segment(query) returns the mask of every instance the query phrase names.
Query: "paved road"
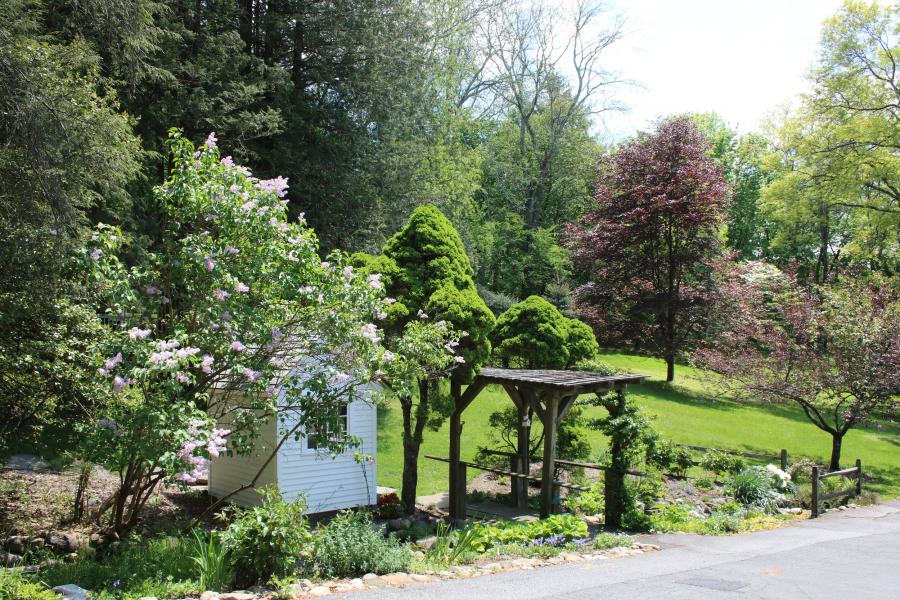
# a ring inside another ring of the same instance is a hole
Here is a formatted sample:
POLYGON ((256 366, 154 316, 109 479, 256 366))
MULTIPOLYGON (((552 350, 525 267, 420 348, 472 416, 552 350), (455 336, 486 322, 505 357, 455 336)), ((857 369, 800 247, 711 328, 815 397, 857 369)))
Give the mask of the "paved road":
POLYGON ((662 551, 608 561, 568 564, 416 586, 401 590, 381 589, 352 595, 353 600, 450 600, 625 599, 729 599, 733 598, 796 599, 900 599, 900 501, 835 513, 776 530, 728 537, 705 537, 690 535, 659 535, 650 539, 663 547, 662 551))

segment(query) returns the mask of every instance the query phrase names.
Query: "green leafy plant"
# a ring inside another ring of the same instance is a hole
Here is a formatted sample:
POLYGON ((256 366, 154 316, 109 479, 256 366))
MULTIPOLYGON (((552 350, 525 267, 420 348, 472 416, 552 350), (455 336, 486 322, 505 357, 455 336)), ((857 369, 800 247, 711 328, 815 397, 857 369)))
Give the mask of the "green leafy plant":
POLYGON ((759 466, 746 468, 732 475, 726 486, 727 492, 738 502, 748 507, 754 507, 771 512, 778 501, 782 499, 788 494, 793 493, 793 486, 790 481, 790 476, 773 465, 763 467, 759 466))
POLYGON ((656 437, 652 437, 647 446, 646 459, 647 463, 661 470, 666 471, 676 476, 682 477, 686 476, 688 470, 693 464, 693 460, 690 452, 685 448, 679 446, 669 441, 656 437))
POLYGON ((591 485, 589 490, 569 495, 565 500, 565 505, 568 510, 576 514, 589 515, 595 515, 599 514, 603 511, 604 499, 604 487, 602 482, 598 482, 591 485))
POLYGON ((593 548, 599 550, 605 550, 617 547, 626 547, 632 545, 632 539, 629 537, 624 535, 605 532, 597 535, 592 541, 593 548))
POLYGON ((229 555, 217 532, 205 532, 199 529, 192 529, 193 541, 191 548, 191 558, 196 565, 200 587, 204 590, 219 591, 228 586, 234 578, 229 555))
POLYGON ((317 531, 312 541, 313 548, 308 567, 310 574, 327 578, 348 577, 358 576, 369 572, 379 574, 408 570, 413 557, 412 549, 402 544, 393 536, 385 538, 379 529, 374 527, 368 513, 346 511, 339 514, 326 525, 317 531))
POLYGON ((548 538, 552 536, 558 536, 565 541, 587 538, 588 534, 588 529, 583 519, 574 515, 564 514, 553 515, 545 519, 528 523, 506 522, 490 524, 482 524, 473 526, 474 533, 471 545, 474 550, 481 553, 490 548, 498 545, 527 543, 540 538, 548 538))
POLYGON ((45 585, 27 580, 24 576, 17 572, 5 569, 0 569, 0 598, 7 600, 56 600, 60 597, 45 585))
POLYGON ((428 558, 435 562, 450 565, 460 562, 465 556, 474 552, 473 545, 477 534, 475 528, 471 526, 455 530, 445 523, 441 523, 438 527, 435 542, 427 554, 428 558))
POLYGON ((285 502, 276 488, 268 487, 261 490, 262 504, 251 508, 233 507, 233 520, 223 532, 221 539, 223 547, 233 558, 236 580, 239 584, 266 582, 274 575, 281 576, 289 574, 297 567, 309 545, 311 538, 307 520, 304 514, 305 506, 301 501, 285 502))
POLYGON ((698 463, 700 467, 717 475, 729 473, 737 473, 743 470, 746 466, 744 459, 739 456, 731 455, 716 449, 712 449, 705 452, 698 463))

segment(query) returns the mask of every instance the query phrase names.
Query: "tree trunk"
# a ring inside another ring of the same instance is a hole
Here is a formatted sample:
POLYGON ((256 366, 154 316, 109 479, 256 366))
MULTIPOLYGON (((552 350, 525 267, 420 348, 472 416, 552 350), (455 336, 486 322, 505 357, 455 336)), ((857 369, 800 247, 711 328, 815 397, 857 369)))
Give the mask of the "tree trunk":
POLYGON ((675 377, 675 356, 670 354, 665 357, 667 367, 666 382, 673 382, 675 377))
MULTIPOLYGON (((628 467, 625 446, 626 441, 619 435, 613 434, 610 440, 611 465, 604 473, 604 520, 607 527, 618 528, 622 523, 622 517, 628 508, 629 500, 625 482, 626 471, 628 467)), ((618 390, 614 401, 605 405, 612 420, 623 414, 627 400, 624 392, 618 390)))
POLYGON ((831 471, 840 470, 840 463, 842 440, 845 432, 836 432, 832 434, 832 449, 829 470, 831 471))
POLYGON ((417 464, 420 447, 420 445, 417 441, 404 435, 403 446, 403 466, 402 477, 401 500, 403 506, 406 513, 411 514, 415 511, 416 495, 418 477, 417 464))

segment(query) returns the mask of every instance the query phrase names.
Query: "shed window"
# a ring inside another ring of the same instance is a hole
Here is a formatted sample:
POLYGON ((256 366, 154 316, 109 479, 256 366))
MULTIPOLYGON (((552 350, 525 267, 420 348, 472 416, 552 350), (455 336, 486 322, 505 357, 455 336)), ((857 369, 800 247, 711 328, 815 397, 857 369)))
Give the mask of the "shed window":
POLYGON ((307 449, 314 450, 323 447, 327 447, 329 441, 333 444, 340 443, 346 436, 348 429, 348 403, 342 403, 340 407, 338 415, 337 428, 329 427, 322 433, 317 432, 312 425, 307 430, 307 449))

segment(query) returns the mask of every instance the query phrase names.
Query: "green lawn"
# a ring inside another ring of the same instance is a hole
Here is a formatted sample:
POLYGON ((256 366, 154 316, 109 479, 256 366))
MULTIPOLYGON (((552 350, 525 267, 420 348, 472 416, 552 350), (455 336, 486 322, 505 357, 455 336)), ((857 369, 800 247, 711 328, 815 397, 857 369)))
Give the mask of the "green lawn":
MULTIPOLYGON (((665 364, 657 359, 618 353, 606 353, 602 360, 622 370, 651 376, 648 384, 631 387, 630 392, 644 410, 655 417, 654 425, 662 435, 676 442, 722 448, 741 449, 776 453, 786 447, 792 457, 809 456, 825 462, 830 452, 830 436, 814 427, 798 409, 792 406, 746 405, 715 397, 706 391, 690 367, 679 366, 676 370, 676 383, 671 386, 664 384, 665 364)), ((861 459, 865 471, 879 477, 869 487, 885 497, 900 497, 900 426, 892 424, 850 431, 844 440, 842 458, 848 466, 857 458, 861 459)), ((399 406, 391 405, 379 409, 378 462, 378 484, 399 488, 402 465, 402 424, 399 406)), ((503 391, 492 386, 482 393, 464 415, 462 455, 471 460, 480 445, 491 445, 487 420, 490 413, 511 403, 503 391)), ((419 465, 419 495, 446 490, 447 464, 425 459, 422 455, 419 465)), ((439 430, 426 432, 422 453, 447 456, 449 435, 446 422, 439 430)), ((595 452, 606 444, 601 435, 592 432, 591 442, 595 452)))

